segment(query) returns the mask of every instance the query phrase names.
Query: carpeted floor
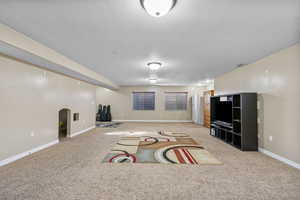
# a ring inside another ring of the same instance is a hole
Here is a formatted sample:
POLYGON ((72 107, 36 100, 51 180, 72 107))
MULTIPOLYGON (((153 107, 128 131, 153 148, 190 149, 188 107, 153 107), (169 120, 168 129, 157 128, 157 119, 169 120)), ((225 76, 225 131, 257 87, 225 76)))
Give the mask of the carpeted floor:
POLYGON ((99 128, 56 145, 6 166, 0 168, 0 200, 13 200, 17 199, 24 200, 61 200, 102 200, 165 199, 179 200, 186 199, 199 199, 203 200, 224 199, 233 200, 237 199, 246 200, 269 200, 300 200, 300 171, 262 154, 257 152, 242 152, 208 135, 208 129, 191 124, 126 123, 114 129, 108 128, 99 128), (185 132, 198 141, 224 165, 172 165, 150 164, 113 164, 101 162, 107 152, 118 140, 122 131, 154 131, 161 130, 179 132, 185 132))

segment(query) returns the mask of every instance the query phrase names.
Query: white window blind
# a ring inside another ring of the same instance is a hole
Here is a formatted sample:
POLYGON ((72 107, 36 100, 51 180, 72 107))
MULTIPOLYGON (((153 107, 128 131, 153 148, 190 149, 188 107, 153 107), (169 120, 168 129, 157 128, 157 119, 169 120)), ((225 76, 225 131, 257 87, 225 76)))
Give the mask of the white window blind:
POLYGON ((133 109, 136 110, 154 110, 155 108, 155 93, 153 92, 133 92, 133 109))
POLYGON ((166 92, 165 95, 165 109, 168 110, 186 110, 187 108, 187 92, 166 92))

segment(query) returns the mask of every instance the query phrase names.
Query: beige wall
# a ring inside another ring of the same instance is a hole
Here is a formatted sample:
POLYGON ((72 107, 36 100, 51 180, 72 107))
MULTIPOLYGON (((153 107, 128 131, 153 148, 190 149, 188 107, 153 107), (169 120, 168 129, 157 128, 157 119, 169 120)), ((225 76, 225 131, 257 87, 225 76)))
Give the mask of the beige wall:
POLYGON ((54 141, 58 139, 58 111, 63 108, 67 108, 71 109, 71 113, 80 112, 80 120, 75 122, 71 121, 71 134, 88 128, 95 125, 95 113, 96 109, 95 100, 95 95, 96 87, 86 83, 58 74, 40 69, 31 65, 7 57, 0 54, 0 109, 1 113, 0 118, 0 161, 9 157, 54 141))
POLYGON ((191 120, 192 115, 191 112, 191 95, 197 93, 202 94, 205 89, 204 87, 193 87, 157 86, 142 86, 138 87, 120 87, 119 91, 114 91, 102 88, 98 88, 96 94, 97 104, 110 104, 112 107, 112 114, 113 120, 191 120), (134 111, 132 103, 132 92, 143 92, 145 91, 153 91, 156 93, 155 98, 155 111, 134 111), (188 92, 188 106, 186 111, 166 111, 165 108, 164 96, 164 92, 188 92))
POLYGON ((300 44, 296 45, 267 57, 247 66, 238 69, 219 77, 215 81, 215 89, 218 94, 224 93, 245 92, 259 92, 259 145, 263 148, 300 164, 300 44), (273 138, 271 142, 270 138, 271 135, 273 138))
MULTIPOLYGON (((46 60, 56 65, 78 73, 82 75, 97 81, 102 85, 111 88, 117 89, 118 87, 117 85, 108 79, 101 75, 81 65, 51 49, 45 46, 40 43, 35 41, 23 34, 16 31, 5 25, 0 23, 0 41, 13 46, 31 54, 37 56, 46 60)), ((64 69, 61 71, 65 71, 64 69)))

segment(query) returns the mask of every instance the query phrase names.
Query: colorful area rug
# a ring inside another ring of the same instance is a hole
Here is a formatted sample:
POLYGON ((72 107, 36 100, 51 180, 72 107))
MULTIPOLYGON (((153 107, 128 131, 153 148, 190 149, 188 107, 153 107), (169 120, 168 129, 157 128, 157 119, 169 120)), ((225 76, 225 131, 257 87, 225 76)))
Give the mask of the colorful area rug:
POLYGON ((119 141, 111 151, 104 159, 103 162, 114 163, 154 163, 177 164, 223 164, 215 158, 199 144, 185 133, 159 132, 127 132, 121 137, 119 141))

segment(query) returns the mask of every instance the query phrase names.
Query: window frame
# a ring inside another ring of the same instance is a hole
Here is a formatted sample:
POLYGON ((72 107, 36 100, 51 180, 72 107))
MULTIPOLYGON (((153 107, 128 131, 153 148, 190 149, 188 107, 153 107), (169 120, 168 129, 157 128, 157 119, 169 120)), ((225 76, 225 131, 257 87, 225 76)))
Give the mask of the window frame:
POLYGON ((132 110, 135 111, 155 111, 156 105, 156 93, 153 91, 139 91, 135 92, 136 91, 132 92, 132 110), (153 109, 145 109, 145 105, 143 109, 135 109, 135 98, 134 100, 135 94, 147 94, 145 93, 152 94, 153 94, 153 109))
POLYGON ((164 92, 164 97, 165 111, 187 111, 188 109, 188 92, 164 92), (178 109, 178 103, 176 98, 176 109, 168 109, 167 102, 168 104, 167 99, 167 94, 184 94, 186 95, 185 102, 185 108, 183 109, 178 109))

